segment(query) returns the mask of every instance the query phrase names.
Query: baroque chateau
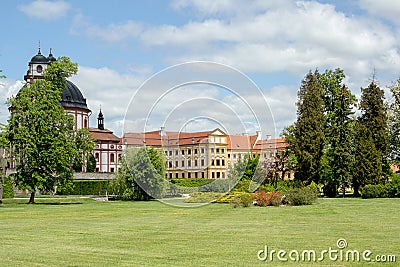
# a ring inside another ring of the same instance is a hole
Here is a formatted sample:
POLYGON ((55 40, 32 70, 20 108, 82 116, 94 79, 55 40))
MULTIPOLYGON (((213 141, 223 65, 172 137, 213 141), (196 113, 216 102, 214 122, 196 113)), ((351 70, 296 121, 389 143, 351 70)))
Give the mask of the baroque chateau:
MULTIPOLYGON (((166 178, 199 178, 222 179, 227 177, 228 168, 246 155, 259 156, 261 163, 271 162, 280 153, 284 151, 287 145, 283 138, 274 139, 267 137, 263 137, 261 131, 253 135, 242 134, 234 135, 228 134, 219 128, 200 132, 180 132, 168 131, 162 127, 158 130, 147 132, 132 132, 124 133, 122 137, 118 137, 110 130, 105 127, 105 120, 101 108, 97 116, 97 127, 89 129, 89 123, 92 113, 87 104, 86 99, 79 88, 67 79, 62 95, 61 105, 75 120, 75 129, 87 128, 96 142, 95 148, 92 152, 96 160, 96 166, 95 171, 99 173, 113 173, 118 170, 124 148, 150 146, 163 151, 166 163, 166 178)), ((43 72, 55 59, 51 51, 47 57, 42 54, 39 47, 37 54, 30 59, 28 70, 24 78, 27 83, 31 83, 36 79, 43 79, 43 72)), ((291 179, 293 174, 287 171, 282 178, 291 179)), ((85 167, 82 172, 86 172, 85 167)))

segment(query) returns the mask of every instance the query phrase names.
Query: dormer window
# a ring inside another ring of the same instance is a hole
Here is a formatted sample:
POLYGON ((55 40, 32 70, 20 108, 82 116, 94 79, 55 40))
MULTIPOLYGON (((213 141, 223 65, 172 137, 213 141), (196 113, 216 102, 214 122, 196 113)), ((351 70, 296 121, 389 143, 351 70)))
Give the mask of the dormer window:
POLYGON ((43 69, 44 68, 40 65, 38 65, 36 69, 38 73, 42 73, 43 69))

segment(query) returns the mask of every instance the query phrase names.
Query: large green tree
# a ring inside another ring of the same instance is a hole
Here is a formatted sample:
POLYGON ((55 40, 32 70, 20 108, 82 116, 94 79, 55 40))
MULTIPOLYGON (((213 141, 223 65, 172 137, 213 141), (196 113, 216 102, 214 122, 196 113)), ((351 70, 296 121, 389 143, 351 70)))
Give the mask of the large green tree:
POLYGON ((320 172, 321 158, 323 153, 324 141, 324 122, 325 118, 324 113, 324 109, 323 92, 320 81, 320 75, 317 70, 314 72, 309 72, 303 80, 298 94, 297 109, 297 120, 295 123, 294 135, 289 144, 291 150, 295 155, 297 161, 297 165, 295 173, 295 179, 305 184, 309 184, 313 181, 317 183, 320 181, 320 172))
POLYGON ((117 176, 112 185, 115 194, 126 200, 149 200, 152 198, 161 198, 165 192, 167 184, 167 181, 164 179, 165 175, 165 162, 163 154, 159 151, 153 148, 142 147, 140 148, 126 149, 122 157, 121 166, 116 175, 117 176))
POLYGON ((354 114, 353 108, 355 107, 356 99, 349 89, 342 83, 345 76, 344 71, 340 69, 328 70, 321 74, 321 82, 324 92, 325 122, 325 139, 323 179, 325 183, 325 194, 331 196, 335 196, 339 187, 345 197, 345 189, 351 184, 352 176, 352 168, 354 159, 353 150, 353 124, 354 119, 352 115, 354 114))
POLYGON ((388 115, 387 105, 385 102, 384 91, 379 88, 380 87, 373 80, 368 87, 361 89, 362 93, 360 103, 360 108, 361 114, 358 118, 355 130, 357 139, 355 141, 356 146, 355 169, 355 176, 353 180, 353 186, 355 194, 359 194, 358 189, 364 185, 369 184, 375 184, 379 182, 388 166, 389 142, 388 120, 387 113, 388 115), (358 155, 366 146, 369 152, 363 155, 358 155), (362 176, 360 168, 364 169, 362 176), (380 167, 376 165, 380 163, 380 167))
POLYGON ((44 79, 35 80, 32 84, 26 84, 15 97, 8 100, 12 110, 6 130, 6 136, 10 144, 16 163, 15 183, 21 188, 27 188, 31 193, 29 203, 34 203, 36 190, 51 191, 57 186, 63 186, 71 182, 73 177, 72 164, 75 158, 79 156, 75 140, 73 117, 66 113, 60 103, 65 85, 65 79, 78 71, 77 63, 73 63, 66 57, 61 57, 48 66, 44 73, 44 79))

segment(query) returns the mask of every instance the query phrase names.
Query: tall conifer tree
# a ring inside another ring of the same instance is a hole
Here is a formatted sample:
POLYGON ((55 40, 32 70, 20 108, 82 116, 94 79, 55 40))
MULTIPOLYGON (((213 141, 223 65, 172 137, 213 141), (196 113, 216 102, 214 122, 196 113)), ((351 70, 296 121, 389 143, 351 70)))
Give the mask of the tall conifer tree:
POLYGON ((321 158, 323 153, 324 139, 324 131, 323 127, 324 123, 324 113, 323 92, 320 81, 320 75, 317 69, 314 73, 310 71, 302 82, 302 84, 298 93, 297 112, 297 120, 295 123, 295 127, 292 148, 297 160, 297 166, 295 174, 295 179, 305 184, 309 184, 313 181, 318 183, 320 179, 320 170, 321 158))

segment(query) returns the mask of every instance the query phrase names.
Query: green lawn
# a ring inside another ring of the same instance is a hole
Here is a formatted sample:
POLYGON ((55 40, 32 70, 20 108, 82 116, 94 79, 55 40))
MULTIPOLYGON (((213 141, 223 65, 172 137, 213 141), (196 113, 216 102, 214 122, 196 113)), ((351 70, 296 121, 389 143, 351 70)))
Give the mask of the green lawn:
POLYGON ((26 205, 27 200, 6 200, 4 205, 0 207, 0 266, 207 266, 387 266, 400 266, 400 199, 319 199, 317 205, 297 207, 239 208, 235 209, 226 204, 214 204, 193 208, 174 207, 156 201, 146 202, 97 202, 90 199, 63 198, 61 199, 37 198, 38 205, 26 205), (257 259, 257 252, 267 245, 269 249, 292 251, 314 250, 318 253, 323 250, 337 249, 336 242, 339 238, 345 238, 348 244, 347 250, 372 250, 371 259, 379 254, 397 255, 397 263, 378 263, 330 261, 328 255, 323 262, 279 262, 276 257, 272 263, 268 260, 263 262, 257 259))

